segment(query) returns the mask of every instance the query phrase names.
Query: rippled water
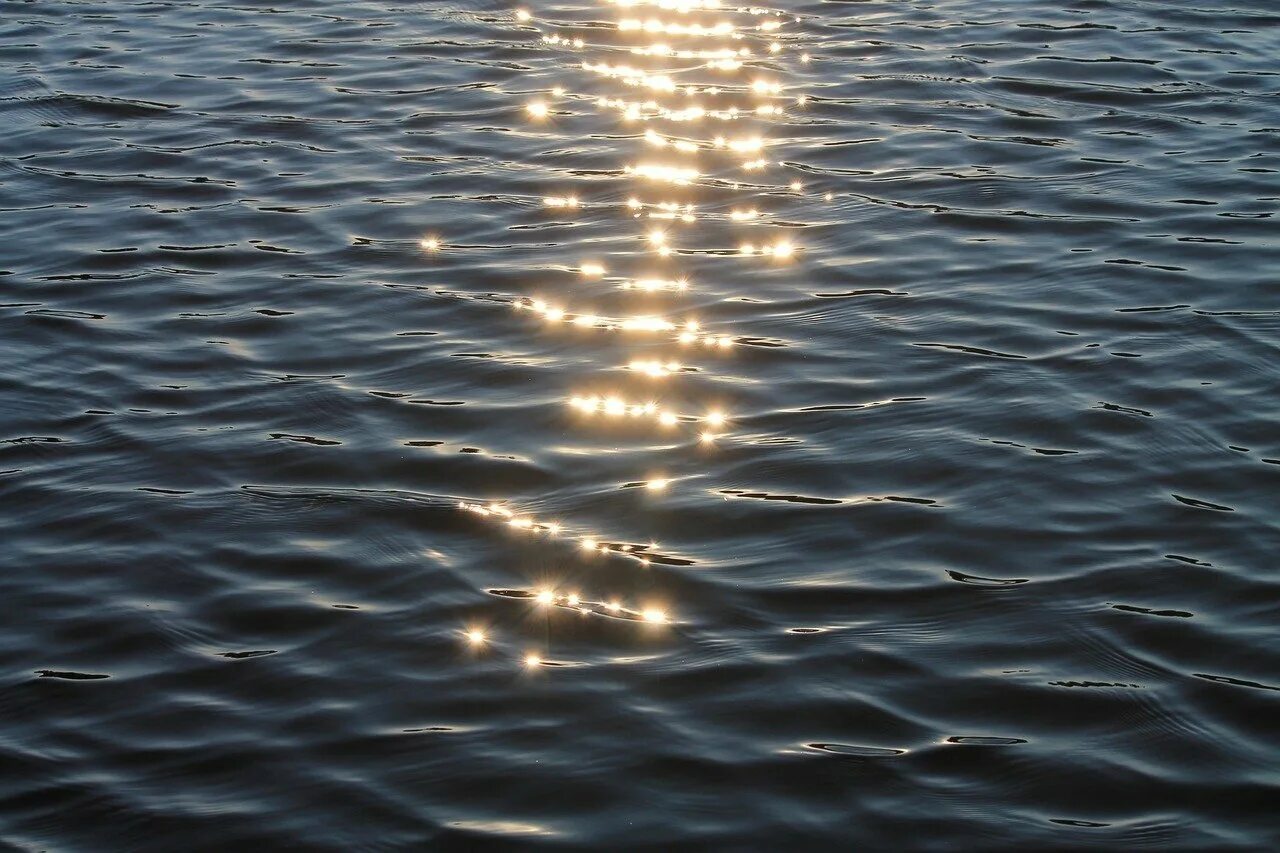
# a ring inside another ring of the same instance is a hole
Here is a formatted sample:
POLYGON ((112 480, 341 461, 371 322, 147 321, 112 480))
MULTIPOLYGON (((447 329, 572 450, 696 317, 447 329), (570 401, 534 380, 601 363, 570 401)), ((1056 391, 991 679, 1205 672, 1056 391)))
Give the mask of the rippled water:
POLYGON ((1280 13, 1272 2, 793 2, 766 9, 483 4, 0 1, 0 538, 0 756, 0 839, 18 850, 403 849, 432 845, 758 849, 1259 849, 1280 843, 1280 636, 1280 230, 1280 13))

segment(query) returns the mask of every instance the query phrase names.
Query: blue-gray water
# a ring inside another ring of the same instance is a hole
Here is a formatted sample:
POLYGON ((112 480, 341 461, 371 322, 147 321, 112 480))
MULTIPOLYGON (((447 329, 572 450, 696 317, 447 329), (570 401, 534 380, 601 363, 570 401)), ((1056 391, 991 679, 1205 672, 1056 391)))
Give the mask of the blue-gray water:
POLYGON ((534 845, 549 849, 1264 849, 1280 843, 1280 228, 1280 11, 1271 0, 823 2, 701 12, 646 5, 503 3, 0 0, 0 841, 16 850, 390 850, 534 845), (657 44, 728 58, 633 53, 657 44), (687 281, 648 294, 642 280, 687 281))

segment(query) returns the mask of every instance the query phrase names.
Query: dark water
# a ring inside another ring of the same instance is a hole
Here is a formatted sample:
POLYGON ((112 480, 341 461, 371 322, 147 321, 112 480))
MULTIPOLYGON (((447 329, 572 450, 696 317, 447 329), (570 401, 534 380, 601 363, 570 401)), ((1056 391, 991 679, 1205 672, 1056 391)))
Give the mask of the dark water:
POLYGON ((0 2, 0 11, 0 839, 16 850, 410 849, 515 846, 676 849, 1263 849, 1280 843, 1280 227, 1280 9, 1272 2, 795 2, 763 12, 534 5, 391 2, 0 2), (733 60, 631 53, 659 42, 681 51, 748 49, 733 60), (623 288, 653 278, 677 290, 623 288))

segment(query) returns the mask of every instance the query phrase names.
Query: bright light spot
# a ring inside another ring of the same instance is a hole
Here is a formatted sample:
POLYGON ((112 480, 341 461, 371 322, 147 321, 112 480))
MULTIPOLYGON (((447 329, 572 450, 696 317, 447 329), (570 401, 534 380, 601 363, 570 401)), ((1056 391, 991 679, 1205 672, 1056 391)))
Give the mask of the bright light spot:
POLYGON ((646 486, 649 490, 658 491, 665 490, 669 484, 669 481, 665 479, 655 479, 647 482, 646 486))
POLYGON ((558 98, 564 96, 566 91, 563 87, 557 86, 552 89, 552 95, 558 98))
POLYGON ((780 241, 773 247, 773 254, 775 257, 782 258, 791 257, 793 250, 793 246, 786 240, 780 241))
POLYGON ((667 620, 667 616, 665 612, 659 609, 646 609, 642 614, 645 621, 657 624, 665 623, 667 620))
POLYGON ((606 271, 604 266, 598 263, 583 263, 580 268, 582 274, 589 277, 598 277, 603 275, 606 271))
POLYGON ((701 433, 701 436, 700 436, 702 443, 708 444, 713 443, 716 439, 716 435, 708 431, 701 433))
POLYGON ((484 643, 487 638, 484 631, 477 629, 472 629, 466 632, 467 640, 473 645, 479 645, 484 643))
POLYGON ((541 605, 548 606, 554 603, 555 599, 555 595, 553 591, 549 590, 540 590, 536 596, 536 602, 541 605))
POLYGON ((577 606, 580 600, 578 595, 576 593, 572 593, 568 595, 567 601, 569 605, 573 606, 577 606))
POLYGON ((673 426, 678 422, 678 418, 673 412, 663 412, 659 417, 659 423, 663 426, 673 426))
POLYGON ((529 114, 535 118, 545 118, 549 113, 549 107, 543 102, 539 101, 535 101, 528 104, 526 108, 529 114))
POLYGON ((597 541, 592 538, 584 538, 582 541, 582 548, 585 550, 593 551, 597 549, 597 541))
POLYGON ((516 19, 520 21, 529 21, 532 16, 527 10, 523 9, 518 9, 515 13, 516 19))
POLYGON ((704 419, 705 422, 712 426, 720 426, 724 424, 726 419, 725 415, 721 412, 717 411, 712 411, 707 414, 704 419))
POLYGON ((524 662, 527 667, 534 667, 538 666, 543 662, 540 656, 534 653, 530 653, 525 656, 524 662))
POLYGON ((420 245, 424 250, 431 252, 436 251, 439 247, 439 242, 437 238, 433 237, 426 237, 421 240, 420 245))
POLYGON ((794 181, 789 185, 790 189, 794 192, 798 192, 802 191, 803 187, 800 181, 794 181))

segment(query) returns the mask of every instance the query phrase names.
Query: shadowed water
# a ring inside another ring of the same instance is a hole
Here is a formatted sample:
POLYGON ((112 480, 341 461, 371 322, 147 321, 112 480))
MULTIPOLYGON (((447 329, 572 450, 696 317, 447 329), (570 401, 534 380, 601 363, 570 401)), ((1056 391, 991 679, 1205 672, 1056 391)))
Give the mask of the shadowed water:
POLYGON ((412 2, 0 2, 0 841, 16 850, 445 849, 1266 849, 1280 844, 1280 631, 1280 13, 1272 2, 792 2, 760 9, 689 1, 471 6, 412 2))

